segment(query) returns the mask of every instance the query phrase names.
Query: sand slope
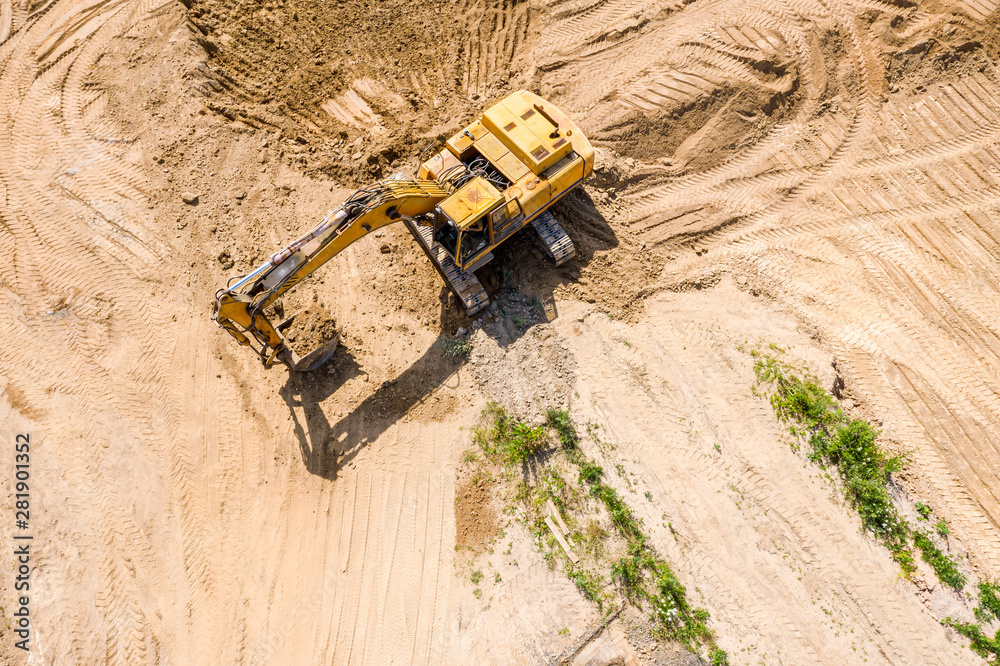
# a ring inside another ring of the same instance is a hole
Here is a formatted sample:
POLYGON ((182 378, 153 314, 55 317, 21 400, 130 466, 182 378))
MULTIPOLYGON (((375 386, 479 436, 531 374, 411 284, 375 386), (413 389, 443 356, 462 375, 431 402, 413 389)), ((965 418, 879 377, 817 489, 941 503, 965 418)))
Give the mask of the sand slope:
MULTIPOLYGON (((602 427, 639 483, 633 502, 692 595, 713 613, 713 627, 735 663, 965 663, 975 656, 938 623, 962 603, 923 573, 919 586, 899 580, 887 553, 865 537, 833 486, 790 450, 764 399, 754 396, 745 340, 784 345, 832 384, 836 367, 859 413, 882 422, 889 445, 914 452, 902 489, 929 502, 953 527, 952 548, 969 554, 968 570, 1000 576, 998 307, 1000 238, 996 8, 991 2, 931 3, 614 2, 378 4, 249 5, 136 1, 38 3, 0 0, 0 246, 6 270, 0 284, 3 437, 28 430, 33 436, 34 660, 43 663, 538 663, 589 630, 596 614, 565 578, 548 570, 528 538, 516 539, 509 557, 488 556, 505 581, 476 600, 455 545, 455 473, 479 409, 493 397, 530 416, 552 403, 602 427), (473 111, 520 85, 533 87, 578 117, 601 151, 594 181, 559 208, 580 257, 562 270, 547 266, 518 238, 496 260, 516 271, 508 283, 544 302, 547 316, 522 330, 500 315, 485 318, 470 360, 444 358, 439 341, 470 325, 405 232, 392 228, 355 245, 285 305, 291 310, 317 300, 346 327, 343 348, 332 366, 302 378, 265 370, 208 320, 213 291, 317 219, 356 185, 411 163, 425 142, 460 127, 473 111)), ((25 663, 3 634, 3 660, 25 663)), ((12 579, 2 578, 4 600, 13 598, 12 579)))

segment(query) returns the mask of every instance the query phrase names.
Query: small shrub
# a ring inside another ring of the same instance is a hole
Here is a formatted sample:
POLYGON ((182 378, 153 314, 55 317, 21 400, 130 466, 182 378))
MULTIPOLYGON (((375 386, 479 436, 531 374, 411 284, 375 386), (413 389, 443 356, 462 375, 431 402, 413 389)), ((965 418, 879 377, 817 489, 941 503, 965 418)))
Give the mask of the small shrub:
POLYGON ((982 627, 977 624, 952 621, 950 617, 943 622, 944 626, 949 626, 953 628, 960 634, 970 640, 970 648, 983 658, 988 660, 991 656, 996 657, 1000 657, 1000 630, 993 639, 983 633, 982 627))
POLYGON ((708 611, 702 608, 696 608, 684 618, 684 625, 677 633, 677 638, 684 644, 690 646, 699 642, 708 641, 712 638, 712 633, 707 625, 710 615, 708 611))
POLYGON ((934 526, 936 531, 939 535, 943 537, 947 537, 950 533, 950 531, 945 520, 941 518, 934 526))
POLYGON ((649 501, 653 501, 653 497, 651 492, 647 490, 644 494, 645 498, 649 501))
POLYGON ((573 425, 568 411, 549 408, 546 412, 546 421, 547 425, 556 431, 559 437, 560 443, 565 449, 573 449, 577 448, 579 441, 579 437, 573 425))
POLYGON ((439 343, 442 353, 447 357, 455 357, 468 355, 472 349, 472 344, 470 340, 458 338, 460 339, 446 340, 439 343))
POLYGON ((918 501, 915 506, 915 509, 919 515, 921 520, 928 520, 931 510, 927 505, 920 501, 918 501))
POLYGON ((566 488, 566 483, 557 470, 549 467, 543 474, 541 480, 544 492, 539 494, 537 500, 540 504, 544 498, 551 498, 558 508, 563 508, 563 502, 561 498, 566 488))
POLYGON ((914 544, 920 549, 923 560, 933 568, 939 580, 957 590, 961 590, 966 582, 966 577, 958 570, 956 560, 940 551, 926 532, 917 530, 913 534, 914 544))
POLYGON ((631 542, 644 542, 644 537, 633 514, 614 489, 602 483, 596 483, 591 490, 602 500, 610 515, 613 523, 624 538, 631 542))
POLYGON ((508 464, 519 463, 533 456, 548 443, 544 427, 538 426, 533 428, 515 418, 496 403, 490 402, 483 411, 487 424, 474 430, 473 437, 474 441, 481 446, 486 455, 508 464))
POLYGON ((583 596, 597 605, 599 610, 603 610, 603 602, 601 590, 603 582, 601 576, 582 569, 574 569, 572 565, 568 564, 567 572, 569 576, 583 596))
POLYGON ((642 584, 643 576, 638 560, 634 557, 622 557, 612 565, 611 570, 612 577, 620 582, 627 598, 634 600, 643 596, 642 584))
POLYGON ((473 585, 477 585, 481 582, 483 578, 483 574, 481 570, 477 570, 471 573, 470 579, 473 585))
POLYGON ((1000 583, 993 581, 983 580, 978 582, 979 600, 979 604, 975 610, 976 618, 983 622, 989 622, 995 620, 1000 620, 1000 583))
MULTIPOLYGON (((672 609, 668 612, 675 615, 681 612, 685 612, 689 609, 686 600, 686 590, 673 573, 668 570, 664 567, 660 572, 656 582, 659 593, 658 598, 659 603, 654 601, 654 605, 659 609, 663 608, 672 609)), ((675 622, 677 617, 670 621, 675 622)))
POLYGON ((526 320, 521 317, 514 317, 513 322, 517 328, 521 329, 525 328, 526 324, 526 320))
POLYGON ((809 431, 830 426, 843 419, 843 415, 832 396, 812 380, 803 381, 798 375, 798 371, 788 364, 770 357, 764 357, 757 360, 754 369, 760 383, 775 384, 775 389, 770 398, 771 405, 780 419, 786 421, 792 420, 802 422, 809 431))
POLYGON ((849 497, 861 516, 864 527, 879 537, 897 538, 904 535, 896 534, 902 524, 888 491, 887 475, 900 468, 901 463, 898 457, 887 457, 874 442, 878 434, 866 421, 854 420, 837 429, 834 437, 820 438, 814 436, 817 455, 822 457, 839 466, 849 497))
POLYGON ((474 594, 475 598, 480 599, 482 595, 482 592, 480 588, 475 588, 473 591, 473 596, 474 594))
POLYGON ((720 648, 717 647, 709 653, 709 657, 711 666, 729 666, 728 654, 720 648))
POLYGON ((601 481, 603 474, 603 468, 595 463, 589 462, 585 462, 579 466, 579 483, 587 482, 589 484, 595 484, 601 481))
POLYGON ((909 578, 912 574, 916 572, 916 566, 912 551, 908 548, 902 547, 891 552, 893 560, 899 565, 905 577, 909 578))
POLYGON ((710 614, 705 610, 700 608, 690 609, 686 602, 686 589, 664 565, 657 579, 657 588, 659 593, 650 600, 654 609, 653 618, 660 626, 658 633, 678 640, 689 647, 696 643, 710 641, 712 633, 706 625, 710 614))

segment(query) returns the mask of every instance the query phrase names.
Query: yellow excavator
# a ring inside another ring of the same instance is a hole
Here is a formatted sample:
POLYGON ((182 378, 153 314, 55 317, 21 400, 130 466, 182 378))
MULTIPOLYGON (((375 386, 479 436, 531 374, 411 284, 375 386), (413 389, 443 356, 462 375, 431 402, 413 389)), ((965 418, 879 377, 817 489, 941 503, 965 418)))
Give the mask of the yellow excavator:
POLYGON ((216 292, 213 319, 242 345, 250 345, 267 368, 279 361, 295 371, 311 371, 326 362, 335 350, 339 334, 300 358, 281 333, 295 315, 274 326, 264 310, 308 275, 362 237, 385 225, 402 221, 471 316, 488 306, 488 297, 474 272, 493 258, 492 250, 525 226, 531 225, 548 256, 558 266, 576 255, 572 241, 547 209, 593 172, 594 151, 589 141, 563 112, 535 94, 522 90, 503 99, 445 142, 442 150, 420 165, 415 178, 408 179, 399 174, 356 192, 330 213, 316 227, 276 253, 249 274, 230 279, 227 287, 216 292))

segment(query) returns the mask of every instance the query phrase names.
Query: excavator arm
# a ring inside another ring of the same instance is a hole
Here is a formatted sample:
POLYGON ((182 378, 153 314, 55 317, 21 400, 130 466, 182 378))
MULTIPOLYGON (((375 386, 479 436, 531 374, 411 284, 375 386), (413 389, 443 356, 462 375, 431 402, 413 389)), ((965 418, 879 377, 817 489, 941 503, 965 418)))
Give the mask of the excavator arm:
POLYGON ((296 370, 307 370, 320 365, 331 355, 337 338, 300 359, 289 346, 279 330, 265 314, 265 309, 302 280, 353 243, 376 229, 398 221, 420 224, 420 217, 430 213, 449 193, 436 181, 393 178, 378 182, 370 188, 357 191, 312 230, 272 256, 251 273, 233 279, 231 285, 217 291, 212 319, 232 335, 240 345, 250 345, 258 354, 267 368, 279 361, 296 370), (257 342, 260 348, 255 348, 251 341, 257 342))

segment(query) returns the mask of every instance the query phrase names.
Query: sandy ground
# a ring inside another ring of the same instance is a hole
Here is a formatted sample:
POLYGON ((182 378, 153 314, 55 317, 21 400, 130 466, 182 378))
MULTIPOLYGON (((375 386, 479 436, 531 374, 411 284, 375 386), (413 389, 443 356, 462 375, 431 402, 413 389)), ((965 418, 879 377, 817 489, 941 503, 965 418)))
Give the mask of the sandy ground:
MULTIPOLYGON (((477 562, 502 578, 477 599, 468 580, 469 556, 456 552, 456 486, 469 431, 488 398, 531 418, 549 405, 566 406, 615 444, 638 511, 735 663, 970 663, 976 657, 939 620, 969 609, 922 568, 915 584, 901 580, 886 551, 865 536, 834 486, 792 449, 764 399, 756 395, 746 344, 779 344, 832 385, 839 376, 846 407, 881 424, 887 447, 913 452, 899 489, 900 501, 923 499, 953 526, 949 545, 968 573, 1000 578, 1000 337, 1000 26, 993 0, 922 3, 698 0, 690 3, 617 1, 376 3, 88 1, 0 0, 0 248, 6 269, 0 282, 0 429, 32 434, 33 648, 29 659, 3 628, 0 661, 7 663, 540 663, 589 633, 598 614, 561 573, 548 569, 528 536, 510 527, 507 555, 484 553, 477 562), (556 270, 521 237, 505 245, 482 278, 498 301, 528 317, 524 329, 494 311, 469 322, 406 232, 390 227, 354 245, 284 303, 287 312, 315 303, 334 314, 345 335, 332 365, 300 377, 264 368, 209 321, 213 291, 316 221, 358 184, 415 164, 419 149, 504 93, 531 86, 577 117, 600 150, 595 177, 555 210, 578 247, 578 259, 556 270), (462 327, 474 331, 469 358, 445 358, 439 344, 462 327)), ((578 654, 577 663, 687 663, 685 654, 652 656, 623 616, 578 654)), ((9 610, 14 580, 5 573, 0 606, 9 610)), ((2 509, 13 515, 13 491, 5 479, 2 509)), ((14 446, 4 446, 0 458, 10 470, 14 446)))

